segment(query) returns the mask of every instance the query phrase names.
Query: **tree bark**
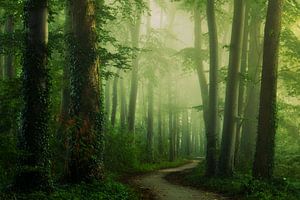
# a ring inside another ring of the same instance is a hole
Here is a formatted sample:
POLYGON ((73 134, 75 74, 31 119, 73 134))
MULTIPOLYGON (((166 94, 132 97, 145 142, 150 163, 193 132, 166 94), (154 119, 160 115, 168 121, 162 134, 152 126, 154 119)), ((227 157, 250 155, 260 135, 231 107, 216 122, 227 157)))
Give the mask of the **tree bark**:
POLYGON ((259 178, 268 179, 272 177, 274 165, 274 148, 275 144, 276 122, 276 106, 277 102, 276 98, 277 94, 278 59, 279 50, 279 46, 281 26, 282 4, 282 0, 269 0, 266 22, 265 29, 263 59, 262 79, 261 86, 260 101, 258 125, 258 131, 256 149, 254 162, 253 167, 253 174, 255 178, 259 178))
MULTIPOLYGON (((14 65, 14 52, 8 52, 7 56, 6 54, 5 56, 4 73, 4 78, 9 79, 15 78, 16 72, 14 65)), ((11 15, 7 17, 5 29, 6 34, 10 35, 12 38, 14 30, 14 20, 12 15, 11 15)))
POLYGON ((219 65, 218 54, 218 39, 216 22, 215 15, 215 9, 214 0, 207 0, 207 18, 209 34, 209 38, 210 60, 209 85, 209 106, 208 123, 208 127, 206 131, 207 136, 207 140, 206 173, 207 176, 214 176, 216 172, 216 155, 218 128, 218 69, 219 65))
POLYGON ((110 91, 111 85, 109 77, 106 81, 105 86, 105 108, 106 120, 107 122, 105 123, 109 124, 110 115, 111 103, 111 89, 110 91))
POLYGON ((244 79, 246 75, 247 65, 248 64, 247 60, 248 56, 249 32, 248 15, 249 17, 249 4, 246 0, 246 5, 244 23, 244 31, 242 47, 241 66, 241 71, 239 76, 239 80, 240 84, 239 84, 238 105, 238 121, 236 129, 236 140, 234 157, 235 159, 234 164, 235 166, 237 162, 239 157, 238 155, 240 147, 241 133, 242 127, 244 120, 244 115, 245 95, 245 81, 244 79))
POLYGON ((96 51, 96 18, 95 20, 96 7, 95 2, 90 0, 71 0, 72 29, 70 45, 71 63, 71 110, 70 118, 74 121, 70 141, 71 149, 69 161, 69 178, 71 182, 88 181, 94 179, 103 179, 103 133, 104 117, 103 113, 100 75, 98 67, 99 63, 96 51))
POLYGON ((116 118, 117 111, 118 101, 118 83, 119 77, 115 76, 117 77, 114 77, 113 87, 112 104, 111 120, 111 124, 113 128, 115 126, 116 118))
MULTIPOLYGON (((134 133, 135 125, 136 105, 138 89, 138 75, 139 61, 138 56, 137 56, 133 58, 132 68, 131 87, 129 103, 129 107, 128 112, 129 110, 128 117, 128 130, 130 133, 134 133)), ((141 25, 141 15, 139 12, 136 16, 136 20, 135 24, 132 25, 131 32, 132 47, 135 48, 139 48, 140 27, 141 25)))
POLYGON ((147 152, 148 162, 152 162, 154 161, 154 157, 153 140, 154 140, 153 137, 153 116, 154 114, 153 109, 154 94, 154 90, 152 80, 149 80, 148 83, 148 108, 147 125, 147 152))
POLYGON ((162 105, 161 94, 161 90, 159 90, 159 100, 158 105, 159 103, 158 108, 158 123, 157 121, 158 125, 158 149, 159 155, 163 155, 164 151, 163 142, 163 129, 162 112, 162 105))
POLYGON ((238 104, 237 106, 238 95, 239 75, 241 61, 241 53, 243 33, 244 26, 245 8, 245 0, 234 0, 234 12, 232 30, 230 50, 229 65, 227 81, 224 117, 223 130, 221 146, 221 151, 219 165, 219 174, 226 176, 230 176, 233 174, 235 145, 236 135, 237 113, 238 104))
POLYGON ((194 29, 195 27, 195 39, 194 44, 196 52, 195 60, 196 68, 197 73, 199 82, 200 90, 202 99, 203 109, 203 117, 206 131, 208 128, 208 95, 209 97, 208 85, 205 74, 204 70, 203 61, 200 56, 201 54, 201 45, 202 47, 201 40, 201 36, 202 32, 201 27, 201 18, 200 14, 201 14, 198 6, 196 6, 195 9, 194 14, 195 18, 194 23, 195 21, 194 29))
POLYGON ((172 102, 172 93, 169 89, 168 93, 169 105, 168 111, 169 113, 169 161, 171 162, 175 160, 175 148, 174 150, 175 142, 174 127, 173 122, 174 118, 174 114, 172 102))
POLYGON ((124 85, 124 77, 125 76, 121 77, 119 83, 120 81, 120 119, 121 131, 125 131, 126 127, 127 108, 126 97, 125 93, 126 93, 124 85))
POLYGON ((260 79, 260 75, 259 68, 260 70, 262 55, 261 57, 262 48, 261 39, 260 41, 261 20, 257 13, 257 3, 255 6, 252 4, 251 12, 250 31, 249 33, 250 37, 249 47, 248 64, 248 74, 249 80, 247 83, 246 93, 247 93, 245 109, 244 117, 242 126, 242 130, 239 161, 240 166, 244 169, 251 168, 253 161, 254 152, 257 132, 257 123, 259 104, 260 79))
POLYGON ((48 38, 48 0, 28 0, 25 4, 25 46, 23 58, 23 90, 24 106, 22 114, 22 118, 21 131, 19 139, 19 149, 22 154, 19 158, 19 164, 16 179, 16 189, 24 191, 41 190, 48 189, 50 185, 49 147, 48 125, 49 113, 49 77, 47 65, 48 51, 47 52, 48 38))

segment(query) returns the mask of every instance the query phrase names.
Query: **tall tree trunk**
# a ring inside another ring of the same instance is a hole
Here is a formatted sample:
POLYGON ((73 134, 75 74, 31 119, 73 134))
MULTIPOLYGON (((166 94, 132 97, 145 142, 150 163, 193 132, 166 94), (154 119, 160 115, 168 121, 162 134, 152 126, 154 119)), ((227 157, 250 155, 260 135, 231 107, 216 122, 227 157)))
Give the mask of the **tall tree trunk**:
POLYGON ((246 5, 244 23, 244 31, 242 48, 241 65, 241 71, 239 76, 239 80, 240 84, 239 84, 238 105, 238 121, 236 129, 236 134, 235 155, 234 165, 236 165, 238 157, 239 147, 240 149, 241 132, 244 116, 245 95, 245 79, 247 67, 248 50, 249 38, 249 23, 248 25, 249 17, 248 19, 249 13, 249 4, 246 0, 246 5))
MULTIPOLYGON (((129 110, 128 117, 128 131, 132 133, 134 133, 135 125, 136 105, 138 89, 138 75, 139 61, 138 56, 137 56, 133 58, 132 68, 131 87, 129 103, 129 107, 128 112, 129 110)), ((134 48, 138 48, 139 46, 140 29, 141 23, 141 15, 139 12, 136 16, 136 21, 134 25, 132 25, 131 32, 132 47, 134 48)))
MULTIPOLYGON (((116 118, 117 111, 118 101, 118 83, 119 77, 117 76, 115 77, 114 78, 113 87, 112 104, 111 120, 111 124, 113 128, 115 126, 116 118)), ((119 72, 118 74, 120 74, 119 72)))
POLYGON ((206 130, 207 134, 207 141, 206 172, 206 176, 211 176, 215 175, 216 171, 216 155, 218 128, 218 69, 219 65, 218 56, 218 39, 216 23, 215 14, 215 9, 214 0, 207 0, 207 18, 209 34, 210 63, 209 84, 209 104, 208 125, 208 129, 206 130))
POLYGON ((269 0, 266 22, 265 28, 264 45, 263 64, 261 88, 260 99, 259 115, 258 124, 258 131, 256 149, 254 162, 253 169, 253 173, 254 177, 259 178, 263 178, 268 179, 272 177, 274 165, 274 148, 275 144, 276 122, 276 106, 277 102, 276 98, 277 92, 277 83, 278 63, 279 45, 281 26, 282 4, 282 0, 269 0))
POLYGON ((256 4, 254 7, 252 3, 251 13, 250 30, 249 32, 250 36, 249 48, 248 63, 248 74, 250 81, 247 82, 247 86, 246 93, 247 93, 244 117, 242 129, 239 164, 244 169, 251 167, 253 160, 257 131, 257 122, 259 105, 260 77, 261 72, 259 72, 261 64, 262 45, 260 40, 261 20, 257 13, 257 7, 260 5, 256 4))
MULTIPOLYGON (((3 77, 4 73, 4 58, 3 54, 0 54, 0 80, 2 80, 4 76, 3 77)), ((4 25, 0 24, 0 32, 2 35, 3 31, 3 26, 4 25)))
POLYGON ((95 21, 96 6, 94 1, 86 0, 71 0, 72 30, 70 44, 70 54, 72 55, 71 64, 71 113, 70 118, 74 121, 74 127, 72 132, 70 141, 71 149, 69 163, 69 174, 70 181, 74 182, 87 181, 93 179, 101 179, 103 176, 103 120, 102 95, 100 89, 100 76, 98 66, 99 64, 96 52, 96 41, 97 37, 96 32, 96 19, 95 21))
POLYGON ((105 106, 106 122, 108 125, 110 117, 111 101, 111 82, 109 78, 106 80, 105 87, 105 106))
POLYGON ((16 177, 16 188, 20 190, 30 191, 31 190, 49 188, 50 184, 49 179, 50 179, 49 152, 48 120, 49 116, 49 77, 47 65, 47 59, 48 53, 47 49, 48 41, 48 0, 28 0, 25 4, 25 46, 23 58, 23 89, 24 106, 22 114, 22 120, 21 131, 19 141, 19 149, 22 154, 19 159, 18 171, 16 177))
POLYGON ((125 93, 126 93, 124 85, 124 77, 125 76, 121 77, 119 83, 120 81, 120 120, 121 130, 124 131, 125 131, 126 127, 127 108, 126 97, 125 93))
POLYGON ((189 125, 189 115, 188 110, 185 110, 183 113, 183 134, 184 155, 186 156, 190 156, 191 140, 190 130, 189 125))
POLYGON ((153 109, 154 91, 152 80, 149 80, 148 85, 148 108, 147 125, 147 152, 148 162, 152 162, 154 161, 154 157, 153 140, 153 109))
MULTIPOLYGON (((68 166, 69 150, 70 150, 68 141, 68 137, 67 133, 68 123, 70 119, 69 111, 70 109, 70 56, 71 56, 69 51, 65 51, 65 63, 63 69, 63 77, 62 82, 61 97, 60 114, 58 127, 57 132, 57 136, 59 143, 60 150, 64 152, 65 153, 59 153, 60 158, 64 161, 65 172, 68 171, 68 166)), ((69 35, 71 30, 71 17, 69 1, 66 1, 65 16, 65 35, 69 35)), ((65 44, 66 46, 67 48, 67 44, 65 44)))
POLYGON ((172 91, 170 91, 171 89, 168 92, 169 110, 169 161, 171 161, 171 162, 175 160, 175 148, 174 150, 175 140, 173 123, 174 117, 174 113, 173 108, 174 110, 172 103, 172 91))
POLYGON ((163 129, 162 112, 162 105, 161 94, 161 90, 159 90, 159 100, 158 105, 159 103, 158 108, 158 123, 157 121, 158 125, 158 149, 159 155, 163 155, 164 151, 163 142, 163 129))
POLYGON ((201 36, 202 32, 201 27, 201 12, 198 6, 196 5, 194 13, 195 18, 194 20, 195 24, 194 26, 195 36, 194 47, 195 45, 196 55, 195 59, 196 69, 197 73, 199 82, 201 95, 202 99, 203 109, 203 117, 206 131, 208 128, 208 98, 209 94, 208 90, 208 86, 204 70, 203 61, 201 58, 201 45, 202 47, 201 40, 201 36))
POLYGON ((243 34, 244 25, 245 9, 245 0, 234 0, 234 12, 232 30, 230 50, 229 66, 228 73, 226 90, 226 94, 224 116, 223 130, 221 148, 220 161, 219 166, 219 170, 220 174, 229 176, 233 174, 235 144, 236 134, 237 112, 238 106, 237 104, 238 96, 239 74, 241 62, 241 54, 243 34))
MULTIPOLYGON (((16 71, 14 65, 14 52, 7 52, 9 53, 5 56, 4 73, 4 78, 11 79, 15 77, 16 71)), ((6 34, 9 34, 11 38, 14 31, 14 20, 12 15, 9 15, 7 19, 5 29, 6 34)))

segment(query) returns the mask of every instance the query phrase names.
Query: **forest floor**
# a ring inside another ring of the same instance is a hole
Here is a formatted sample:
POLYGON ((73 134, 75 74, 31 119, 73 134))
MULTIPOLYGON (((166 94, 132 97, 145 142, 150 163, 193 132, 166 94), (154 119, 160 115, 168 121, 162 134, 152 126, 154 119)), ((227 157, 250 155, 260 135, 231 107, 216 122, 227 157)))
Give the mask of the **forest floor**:
POLYGON ((196 168, 200 161, 194 161, 192 162, 176 168, 172 168, 160 170, 154 172, 146 175, 135 177, 133 180, 134 185, 137 186, 140 191, 144 193, 142 199, 168 200, 183 200, 181 199, 188 200, 217 200, 226 199, 226 198, 214 193, 204 191, 183 186, 169 182, 164 178, 172 173, 176 173, 196 168))

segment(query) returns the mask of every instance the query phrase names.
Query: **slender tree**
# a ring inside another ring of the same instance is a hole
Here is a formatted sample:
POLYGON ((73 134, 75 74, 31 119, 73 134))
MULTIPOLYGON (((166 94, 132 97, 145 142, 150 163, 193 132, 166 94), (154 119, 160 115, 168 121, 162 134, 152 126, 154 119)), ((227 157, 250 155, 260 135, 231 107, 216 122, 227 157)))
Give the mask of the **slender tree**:
POLYGON ((22 121, 19 142, 19 148, 20 152, 23 152, 19 159, 19 163, 16 178, 16 187, 17 189, 26 191, 40 189, 47 189, 50 185, 49 147, 48 132, 49 104, 49 77, 47 65, 48 51, 48 0, 29 0, 25 2, 25 47, 23 57, 23 92, 24 106, 22 114, 22 121))
POLYGON ((205 124, 205 130, 207 130, 208 126, 208 95, 209 97, 208 85, 205 74, 204 70, 203 61, 201 57, 201 47, 202 49, 201 36, 202 32, 201 27, 201 21, 202 23, 201 17, 201 13, 199 5, 195 4, 194 18, 195 16, 194 23, 195 23, 194 28, 195 39, 194 43, 196 53, 195 60, 195 65, 198 77, 203 107, 203 116, 205 124))
POLYGON ((235 159, 234 163, 236 164, 237 162, 240 145, 241 137, 241 133, 242 127, 244 120, 244 115, 245 95, 245 80, 246 72, 248 64, 247 60, 248 56, 249 38, 249 22, 248 24, 249 18, 248 19, 249 11, 249 3, 250 2, 246 1, 246 5, 244 23, 244 32, 242 46, 241 67, 241 69, 239 79, 240 84, 239 84, 238 105, 238 121, 236 129, 236 134, 235 155, 235 159))
POLYGON ((115 78, 114 76, 113 89, 112 102, 111 123, 112 127, 116 126, 115 125, 116 119, 117 110, 118 102, 118 84, 119 78, 117 75, 115 78))
POLYGON ((126 129, 126 125, 127 109, 126 97, 125 93, 126 93, 124 85, 124 80, 125 76, 121 77, 119 83, 120 81, 120 87, 119 85, 120 89, 120 123, 122 131, 124 131, 126 129))
POLYGON ((274 164, 274 148, 275 144, 276 122, 276 109, 277 81, 278 65, 279 43, 280 38, 281 26, 282 7, 283 1, 281 0, 269 0, 264 37, 263 66, 262 73, 262 77, 260 99, 259 115, 258 126, 258 132, 255 156, 253 168, 253 173, 254 177, 259 178, 263 178, 268 179, 272 177, 274 164))
MULTIPOLYGON (((128 131, 134 133, 135 125, 136 106, 138 90, 138 74, 139 60, 138 56, 134 56, 136 57, 133 57, 132 69, 131 86, 129 103, 128 116, 128 131)), ((141 15, 140 11, 136 11, 135 22, 134 21, 132 25, 131 23, 131 35, 132 47, 135 48, 139 48, 140 29, 141 25, 141 15)))
MULTIPOLYGON (((14 64, 14 59, 13 52, 7 52, 9 53, 5 56, 4 73, 4 78, 11 79, 15 77, 16 72, 14 64)), ((14 19, 12 15, 9 15, 7 18, 5 28, 5 33, 9 35, 12 37, 14 30, 14 19)))
POLYGON ((110 78, 108 78, 105 83, 105 108, 106 120, 108 124, 110 117, 111 101, 111 92, 110 87, 111 89, 111 83, 110 78))
POLYGON ((239 74, 241 62, 241 54, 243 34, 244 27, 245 7, 245 0, 234 0, 234 12, 232 30, 230 50, 229 65, 227 81, 226 92, 225 104, 224 117, 223 130, 221 146, 221 151, 219 165, 219 170, 220 174, 227 176, 227 175, 231 176, 233 172, 234 160, 235 143, 236 135, 237 113, 238 106, 237 104, 238 96, 239 74))
POLYGON ((154 160, 154 156, 153 141, 154 143, 153 134, 154 134, 153 127, 154 106, 154 90, 152 82, 152 80, 149 80, 148 87, 148 106, 147 125, 147 152, 148 162, 152 162, 154 160))
POLYGON ((208 127, 206 131, 207 133, 207 153, 206 160, 207 164, 206 169, 206 175, 211 176, 215 175, 216 169, 216 150, 217 146, 218 124, 218 69, 219 65, 218 60, 218 39, 216 22, 215 15, 215 4, 214 0, 207 0, 207 18, 209 34, 210 63, 209 84, 209 106, 208 123, 208 127))
POLYGON ((260 72, 262 57, 262 51, 261 30, 262 19, 259 15, 259 4, 252 2, 251 5, 250 15, 249 38, 248 68, 247 72, 248 80, 246 86, 246 93, 245 108, 242 127, 241 141, 240 150, 239 163, 243 169, 251 168, 253 160, 256 139, 257 131, 257 122, 259 106, 260 77, 261 73, 260 72))

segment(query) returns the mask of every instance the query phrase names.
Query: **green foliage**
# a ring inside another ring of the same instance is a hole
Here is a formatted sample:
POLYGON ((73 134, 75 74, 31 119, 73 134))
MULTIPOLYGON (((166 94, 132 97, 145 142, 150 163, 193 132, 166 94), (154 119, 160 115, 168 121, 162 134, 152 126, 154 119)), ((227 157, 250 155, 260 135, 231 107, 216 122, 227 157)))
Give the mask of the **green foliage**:
POLYGON ((132 135, 123 133, 123 134, 113 132, 109 132, 109 133, 105 135, 105 147, 106 145, 104 156, 104 160, 105 166, 109 166, 108 169, 109 170, 113 172, 125 172, 132 171, 138 164, 137 155, 138 157, 138 149, 134 146, 136 145, 132 145, 133 137, 132 135))
POLYGON ((135 193, 131 189, 124 185, 120 183, 114 181, 110 179, 108 179, 102 182, 97 182, 86 184, 71 185, 59 186, 55 187, 54 193, 49 194, 41 192, 37 192, 29 194, 8 194, 0 193, 0 199, 7 200, 11 200, 15 199, 22 200, 31 200, 35 199, 42 200, 137 200, 135 193))
POLYGON ((18 124, 20 116, 20 113, 22 105, 21 96, 20 92, 21 84, 19 79, 15 79, 11 80, 0 81, 0 103, 1 101, 0 108, 0 189, 4 186, 9 183, 15 172, 14 166, 15 168, 18 153, 16 147, 16 137, 18 129, 18 124))
POLYGON ((252 177, 246 174, 237 174, 230 178, 219 178, 221 177, 208 178, 204 176, 204 165, 202 164, 193 171, 187 174, 184 179, 185 182, 193 186, 203 188, 207 190, 220 193, 226 196, 234 197, 238 197, 240 199, 246 199, 253 200, 257 199, 264 200, 283 200, 288 199, 295 200, 300 198, 300 191, 299 182, 293 182, 284 178, 285 179, 279 179, 281 178, 271 180, 268 182, 253 179, 252 177))

